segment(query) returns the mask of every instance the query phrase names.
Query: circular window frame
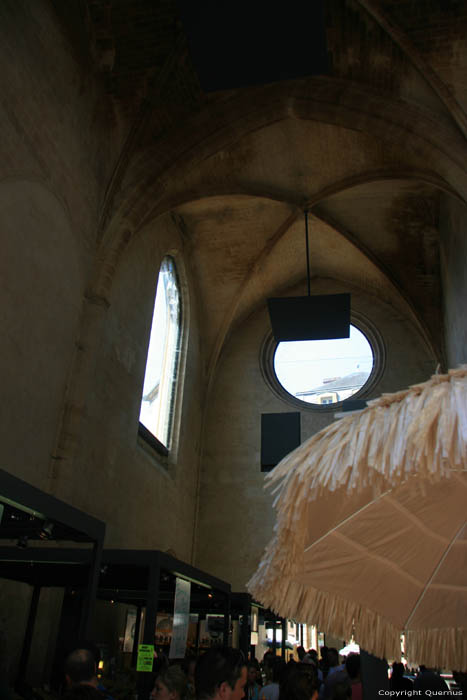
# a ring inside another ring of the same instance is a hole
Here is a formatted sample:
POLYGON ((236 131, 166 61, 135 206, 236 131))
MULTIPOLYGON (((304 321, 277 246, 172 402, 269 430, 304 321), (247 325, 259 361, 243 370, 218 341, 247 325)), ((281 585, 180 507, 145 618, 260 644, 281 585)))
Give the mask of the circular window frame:
POLYGON ((386 360, 386 352, 384 343, 380 334, 368 320, 367 318, 358 312, 352 311, 350 324, 364 334, 370 345, 373 355, 373 368, 365 384, 354 394, 346 399, 330 404, 315 404, 303 401, 290 394, 281 384, 274 369, 274 358, 278 343, 269 330, 262 344, 260 352, 260 367, 263 378, 267 385, 278 398, 290 405, 303 411, 322 413, 339 411, 348 401, 367 398, 381 378, 385 368, 386 360))

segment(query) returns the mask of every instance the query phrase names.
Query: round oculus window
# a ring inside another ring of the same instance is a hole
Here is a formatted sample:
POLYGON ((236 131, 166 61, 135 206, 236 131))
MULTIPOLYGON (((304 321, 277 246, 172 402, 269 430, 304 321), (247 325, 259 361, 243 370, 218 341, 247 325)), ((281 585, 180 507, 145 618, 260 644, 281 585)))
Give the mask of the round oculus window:
POLYGON ((278 343, 273 356, 273 366, 275 377, 284 391, 296 401, 303 402, 315 408, 338 404, 361 392, 369 383, 372 376, 375 363, 374 352, 368 339, 361 330, 351 324, 349 338, 325 340, 283 342, 278 343))

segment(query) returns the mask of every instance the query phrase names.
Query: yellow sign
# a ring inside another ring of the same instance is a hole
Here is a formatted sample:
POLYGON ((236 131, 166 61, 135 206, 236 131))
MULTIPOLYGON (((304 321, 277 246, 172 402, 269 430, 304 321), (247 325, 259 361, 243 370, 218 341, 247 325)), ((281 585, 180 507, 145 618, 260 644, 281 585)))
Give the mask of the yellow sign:
POLYGON ((154 655, 154 645, 145 644, 141 644, 138 646, 137 667, 136 671, 147 672, 152 672, 153 667, 154 655))

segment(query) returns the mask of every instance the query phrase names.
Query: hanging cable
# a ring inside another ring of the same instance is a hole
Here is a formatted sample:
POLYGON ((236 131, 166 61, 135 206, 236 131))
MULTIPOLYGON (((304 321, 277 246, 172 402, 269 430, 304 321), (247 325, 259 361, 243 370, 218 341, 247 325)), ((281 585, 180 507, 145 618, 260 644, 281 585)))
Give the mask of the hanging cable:
POLYGON ((307 272, 308 294, 308 296, 311 296, 310 268, 309 253, 309 246, 308 223, 308 210, 304 210, 305 218, 305 226, 306 248, 307 272))

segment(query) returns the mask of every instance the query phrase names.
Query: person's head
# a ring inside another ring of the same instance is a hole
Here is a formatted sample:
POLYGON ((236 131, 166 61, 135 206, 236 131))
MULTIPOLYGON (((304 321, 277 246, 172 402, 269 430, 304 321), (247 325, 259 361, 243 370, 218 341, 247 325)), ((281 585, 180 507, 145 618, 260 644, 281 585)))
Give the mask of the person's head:
POLYGON ((339 665, 339 656, 336 648, 329 648, 327 654, 328 661, 329 665, 331 668, 339 665))
POLYGON ((269 650, 265 652, 263 656, 263 665, 265 665, 271 662, 276 656, 271 650, 269 650))
POLYGON ((306 664, 296 663, 286 667, 281 680, 279 700, 316 700, 318 696, 318 683, 316 671, 314 665, 306 664))
POLYGON ((396 677, 399 678, 403 676, 404 672, 404 665, 400 662, 394 662, 392 665, 392 676, 396 678, 396 677))
POLYGON ((303 646, 299 646, 297 649, 297 654, 300 662, 301 661, 302 661, 306 654, 306 652, 303 646))
POLYGON ((76 649, 68 655, 65 661, 64 672, 69 686, 75 686, 81 684, 85 684, 94 686, 97 685, 96 668, 95 658, 92 652, 87 649, 76 649))
POLYGON ((208 649, 197 661, 195 669, 195 687, 197 700, 242 700, 247 676, 246 664, 243 653, 238 650, 226 647, 208 649))
POLYGON ((151 692, 150 696, 152 700, 184 700, 188 690, 187 683, 187 678, 181 667, 176 664, 165 669, 157 675, 153 690, 151 692))
POLYGON ((97 668, 99 662, 102 657, 100 649, 92 640, 88 639, 79 639, 75 645, 73 649, 84 649, 90 651, 94 658, 95 663, 97 668))
POLYGON ((156 655, 153 661, 153 669, 152 669, 155 679, 159 675, 169 667, 169 662, 167 657, 163 651, 159 648, 156 652, 156 655))
POLYGON ((345 667, 348 675, 351 680, 354 680, 358 678, 360 673, 360 655, 355 653, 348 655, 345 661, 345 667))
POLYGON ((258 672, 259 670, 257 664, 251 661, 250 661, 247 666, 247 681, 249 685, 253 685, 258 682, 258 672))
POLYGON ((272 683, 280 683, 284 672, 284 669, 286 665, 284 660, 276 656, 271 665, 272 669, 272 683))
POLYGON ((318 654, 316 650, 314 649, 310 649, 308 652, 308 654, 311 659, 314 663, 318 664, 318 654))
POLYGON ((189 682, 194 682, 194 672, 197 660, 195 656, 190 655, 186 657, 183 662, 182 668, 186 675, 189 682))

